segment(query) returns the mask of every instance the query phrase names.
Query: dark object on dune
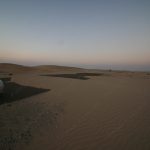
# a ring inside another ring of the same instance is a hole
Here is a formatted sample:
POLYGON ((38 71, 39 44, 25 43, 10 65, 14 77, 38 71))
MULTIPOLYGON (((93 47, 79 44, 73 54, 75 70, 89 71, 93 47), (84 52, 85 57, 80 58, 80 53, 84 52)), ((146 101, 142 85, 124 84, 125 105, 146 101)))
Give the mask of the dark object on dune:
POLYGON ((5 85, 11 81, 11 78, 12 74, 11 73, 9 74, 4 73, 0 73, 0 96, 3 95, 4 91, 4 87, 7 86, 5 85))
POLYGON ((70 78, 83 80, 87 80, 91 78, 87 77, 88 76, 100 76, 104 74, 102 73, 77 73, 75 74, 53 74, 41 75, 44 76, 57 77, 70 78))
POLYGON ((12 82, 9 83, 8 82, 4 88, 4 92, 1 96, 0 94, 0 105, 6 103, 10 103, 14 101, 20 100, 24 98, 26 98, 37 94, 41 94, 40 93, 49 91, 49 89, 36 88, 34 87, 20 85, 16 83, 12 82))

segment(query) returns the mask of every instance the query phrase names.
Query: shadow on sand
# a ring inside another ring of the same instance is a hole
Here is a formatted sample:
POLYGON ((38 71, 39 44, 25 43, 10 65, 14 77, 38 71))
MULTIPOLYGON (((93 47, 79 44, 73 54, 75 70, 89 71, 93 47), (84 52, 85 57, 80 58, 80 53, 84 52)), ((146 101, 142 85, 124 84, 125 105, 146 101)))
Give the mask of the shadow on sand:
POLYGON ((52 74, 40 75, 43 76, 57 77, 67 78, 78 79, 82 80, 86 80, 90 79, 89 76, 101 76, 105 74, 102 73, 77 73, 73 74, 52 74))
POLYGON ((20 85, 16 83, 12 82, 11 82, 7 84, 6 85, 4 89, 4 93, 1 95, 0 96, 0 105, 4 104, 5 103, 11 103, 15 101, 20 100, 24 98, 25 98, 38 94, 49 91, 49 89, 36 88, 34 87, 20 85))

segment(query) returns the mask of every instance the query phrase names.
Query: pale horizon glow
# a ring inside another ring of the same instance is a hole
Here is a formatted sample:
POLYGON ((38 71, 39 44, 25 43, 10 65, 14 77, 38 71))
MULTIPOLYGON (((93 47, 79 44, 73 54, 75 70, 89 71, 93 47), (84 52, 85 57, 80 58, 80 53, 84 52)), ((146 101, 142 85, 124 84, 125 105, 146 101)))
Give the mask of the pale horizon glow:
POLYGON ((0 59, 0 63, 13 63, 25 65, 61 65, 81 67, 85 68, 108 69, 135 70, 150 71, 150 0, 108 0, 107 2, 103 0, 85 0, 87 1, 79 0, 74 1, 72 0, 59 0, 55 1, 39 0, 12 0, 2 0, 0 3, 0 59))

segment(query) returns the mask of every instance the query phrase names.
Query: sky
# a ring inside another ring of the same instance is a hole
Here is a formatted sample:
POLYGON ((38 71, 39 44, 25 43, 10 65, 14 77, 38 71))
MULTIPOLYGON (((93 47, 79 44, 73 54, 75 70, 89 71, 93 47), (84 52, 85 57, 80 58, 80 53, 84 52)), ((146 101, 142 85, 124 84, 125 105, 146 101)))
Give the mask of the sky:
POLYGON ((85 68, 108 69, 135 70, 146 70, 150 71, 150 0, 0 0, 0 62, 15 63, 25 65, 61 65, 81 67, 85 68))

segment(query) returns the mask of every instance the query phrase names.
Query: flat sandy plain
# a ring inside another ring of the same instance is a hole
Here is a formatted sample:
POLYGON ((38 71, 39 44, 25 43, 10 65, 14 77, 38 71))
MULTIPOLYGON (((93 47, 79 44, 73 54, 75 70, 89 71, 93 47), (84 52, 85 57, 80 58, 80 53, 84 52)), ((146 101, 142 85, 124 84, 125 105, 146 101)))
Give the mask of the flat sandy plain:
POLYGON ((0 105, 0 150, 150 150, 150 73, 142 72, 134 72, 94 70, 89 70, 77 68, 73 68, 50 66, 43 66, 31 68, 8 64, 0 64, 0 72, 13 72, 12 81, 13 87, 19 87, 15 94, 11 94, 9 98, 0 97, 1 102, 0 105), (86 73, 101 73, 101 76, 90 76, 87 80, 49 76, 40 76, 43 75, 49 75, 61 73, 65 74, 78 73, 86 73), (24 97, 24 93, 30 93, 29 91, 35 91, 40 88, 41 92, 34 92, 24 97), (16 99, 10 98, 17 95, 21 91, 23 94, 16 99))

